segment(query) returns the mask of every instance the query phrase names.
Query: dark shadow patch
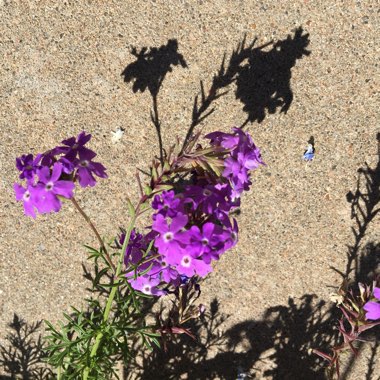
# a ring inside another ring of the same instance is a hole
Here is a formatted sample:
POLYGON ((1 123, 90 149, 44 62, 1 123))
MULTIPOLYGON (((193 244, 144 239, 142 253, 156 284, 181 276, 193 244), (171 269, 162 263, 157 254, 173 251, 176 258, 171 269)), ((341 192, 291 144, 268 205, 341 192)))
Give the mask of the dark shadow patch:
POLYGON ((248 62, 241 67, 236 79, 236 98, 240 100, 243 104, 243 110, 248 114, 246 120, 242 126, 245 126, 249 122, 262 122, 267 114, 274 114, 278 109, 285 114, 288 111, 293 100, 293 93, 290 82, 291 78, 291 69, 295 66, 296 62, 304 56, 309 56, 311 52, 306 49, 309 44, 309 33, 303 34, 303 27, 298 27, 293 36, 289 35, 285 40, 279 41, 274 44, 271 50, 265 51, 258 49, 253 49, 248 58, 248 62))
POLYGON ((216 100, 227 93, 230 85, 236 83, 235 95, 243 104, 243 109, 248 115, 241 127, 244 127, 247 123, 256 121, 260 123, 264 120, 267 113, 275 113, 278 108, 284 113, 288 111, 293 99, 293 94, 290 83, 291 75, 291 69, 304 55, 308 56, 311 52, 305 49, 309 44, 309 33, 304 34, 303 27, 295 29, 294 36, 289 35, 286 39, 275 42, 269 42, 261 46, 255 47, 256 39, 247 46, 245 36, 231 55, 227 63, 225 54, 218 72, 214 75, 210 89, 206 91, 204 81, 200 82, 201 93, 195 97, 193 106, 192 121, 187 133, 183 147, 188 142, 192 135, 195 127, 215 111, 213 105, 216 100), (272 45, 269 51, 264 50, 272 45))
POLYGON ((13 330, 6 336, 6 340, 10 343, 7 347, 0 344, 0 367, 10 376, 2 376, 1 379, 46 380, 54 378, 52 371, 48 368, 44 362, 46 357, 45 346, 38 331, 43 323, 40 321, 33 324, 29 324, 22 319, 15 313, 13 320, 8 326, 13 330))
POLYGON ((124 78, 124 82, 128 83, 134 81, 132 88, 133 92, 139 92, 149 91, 153 102, 153 111, 151 111, 151 119, 155 127, 159 141, 160 159, 163 163, 164 153, 161 131, 161 123, 158 111, 158 93, 167 74, 172 71, 172 66, 180 66, 184 68, 188 67, 184 57, 178 51, 178 43, 176 39, 170 39, 166 44, 158 48, 154 47, 149 48, 144 46, 139 52, 136 47, 132 47, 131 54, 136 57, 136 61, 128 65, 121 74, 124 78))

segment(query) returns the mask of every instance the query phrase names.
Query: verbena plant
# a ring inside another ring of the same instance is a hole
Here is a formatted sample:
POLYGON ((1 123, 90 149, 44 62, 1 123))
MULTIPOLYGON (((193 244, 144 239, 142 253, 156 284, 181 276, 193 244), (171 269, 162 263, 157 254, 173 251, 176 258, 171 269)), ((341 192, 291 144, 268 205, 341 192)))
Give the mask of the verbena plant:
POLYGON ((87 306, 84 310, 73 308, 56 327, 47 321, 48 358, 47 362, 56 369, 58 379, 106 379, 119 376, 115 363, 121 360, 126 366, 134 354, 130 345, 138 336, 147 347, 160 346, 159 338, 172 334, 192 334, 185 326, 186 322, 199 316, 203 311, 203 306, 194 304, 200 293, 198 280, 213 270, 211 264, 238 242, 238 223, 232 216, 239 206, 242 193, 250 188, 250 171, 263 164, 259 150, 254 144, 250 135, 238 128, 233 128, 231 133, 214 132, 204 137, 208 142, 205 147, 199 142, 200 134, 194 136, 180 149, 179 142, 170 148, 163 158, 153 160, 147 185, 143 186, 138 175, 137 180, 140 190, 140 198, 136 205, 126 198, 130 218, 128 227, 111 242, 104 242, 94 224, 80 206, 74 197, 75 186, 90 187, 96 185, 96 178, 107 178, 106 167, 93 160, 97 154, 85 146, 92 136, 83 132, 62 142, 62 144, 44 153, 24 155, 16 159, 16 165, 25 184, 14 183, 16 199, 23 202, 25 214, 34 218, 39 214, 61 211, 62 201, 70 200, 85 219, 99 241, 99 249, 86 246, 94 266, 94 274, 89 275, 92 281, 92 296, 86 300, 87 306), (174 293, 175 298, 168 322, 147 323, 147 308, 142 309, 145 299, 174 293), (135 227, 137 219, 144 213, 150 213, 152 223, 139 233, 135 227))

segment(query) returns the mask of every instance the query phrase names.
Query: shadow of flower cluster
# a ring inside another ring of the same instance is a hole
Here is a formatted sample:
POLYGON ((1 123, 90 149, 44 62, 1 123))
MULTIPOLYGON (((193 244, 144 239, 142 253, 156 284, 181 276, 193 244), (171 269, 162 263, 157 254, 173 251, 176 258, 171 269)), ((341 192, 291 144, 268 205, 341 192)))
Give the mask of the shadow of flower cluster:
POLYGON ((152 98, 153 104, 153 110, 150 114, 152 122, 156 130, 159 144, 160 158, 162 164, 164 153, 161 131, 161 123, 158 110, 158 94, 164 79, 168 73, 172 71, 172 66, 176 66, 180 65, 184 68, 188 67, 186 62, 183 57, 178 51, 178 43, 176 39, 171 39, 166 44, 158 48, 154 47, 151 48, 143 47, 139 52, 136 47, 131 47, 131 54, 136 57, 136 61, 133 62, 126 67, 121 74, 124 78, 125 83, 134 82, 132 88, 134 92, 143 92, 148 89, 152 98))
MULTIPOLYGON (((243 103, 243 110, 248 114, 246 119, 242 124, 242 128, 249 122, 262 122, 267 114, 275 113, 279 108, 281 112, 287 112, 293 100, 293 94, 290 83, 291 77, 291 70, 297 60, 312 53, 306 49, 309 44, 309 34, 304 32, 303 28, 299 27, 294 31, 294 35, 288 35, 286 39, 275 42, 272 41, 261 46, 255 46, 256 40, 247 45, 245 36, 227 61, 225 53, 218 71, 213 77, 211 87, 207 90, 203 80, 200 84, 200 93, 194 99, 191 124, 188 129, 183 146, 187 143, 193 134, 194 128, 214 112, 214 104, 216 100, 227 93, 230 89, 230 85, 235 84, 235 97, 243 103)), ((127 66, 122 73, 125 83, 134 82, 131 89, 135 92, 149 90, 153 101, 153 109, 151 113, 151 119, 156 129, 159 143, 161 160, 163 156, 163 144, 161 136, 161 122, 158 115, 158 94, 165 76, 172 71, 172 66, 188 67, 184 58, 178 51, 178 40, 169 40, 167 44, 160 47, 143 47, 139 52, 134 46, 130 53, 135 56, 136 60, 127 66)))

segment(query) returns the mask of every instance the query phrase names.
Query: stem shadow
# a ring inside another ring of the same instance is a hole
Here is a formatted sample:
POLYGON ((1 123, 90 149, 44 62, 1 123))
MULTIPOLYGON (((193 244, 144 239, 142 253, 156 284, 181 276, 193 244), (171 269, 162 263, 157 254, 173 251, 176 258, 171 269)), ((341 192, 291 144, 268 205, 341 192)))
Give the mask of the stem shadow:
POLYGON ((144 92, 148 90, 152 98, 153 106, 153 110, 150 112, 151 120, 156 129, 159 145, 161 164, 164 159, 164 151, 161 132, 161 123, 158 110, 158 94, 167 73, 172 72, 172 66, 180 66, 186 69, 188 66, 184 58, 178 51, 178 41, 175 39, 169 39, 166 45, 163 45, 158 48, 154 47, 143 47, 139 52, 136 47, 131 47, 131 54, 136 57, 136 60, 127 66, 121 74, 124 78, 124 82, 128 83, 134 81, 132 88, 133 92, 144 92))

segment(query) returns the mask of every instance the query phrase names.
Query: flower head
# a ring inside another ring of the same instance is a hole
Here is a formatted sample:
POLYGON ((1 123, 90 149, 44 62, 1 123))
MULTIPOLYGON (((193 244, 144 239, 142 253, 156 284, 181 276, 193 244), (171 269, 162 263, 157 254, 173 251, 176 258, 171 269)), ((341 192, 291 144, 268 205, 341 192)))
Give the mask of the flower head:
POLYGON ((93 151, 84 146, 91 138, 91 134, 87 134, 83 131, 76 137, 78 138, 72 137, 62 141, 63 146, 58 147, 54 149, 54 154, 59 154, 63 153, 68 160, 72 161, 76 158, 78 153, 94 153, 93 151))
POLYGON ((34 218, 36 218, 36 213, 35 211, 37 198, 36 196, 35 187, 30 184, 29 185, 28 184, 26 190, 24 187, 17 183, 14 184, 14 189, 16 196, 16 200, 20 201, 21 200, 23 201, 24 211, 25 215, 30 216, 34 218))

